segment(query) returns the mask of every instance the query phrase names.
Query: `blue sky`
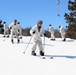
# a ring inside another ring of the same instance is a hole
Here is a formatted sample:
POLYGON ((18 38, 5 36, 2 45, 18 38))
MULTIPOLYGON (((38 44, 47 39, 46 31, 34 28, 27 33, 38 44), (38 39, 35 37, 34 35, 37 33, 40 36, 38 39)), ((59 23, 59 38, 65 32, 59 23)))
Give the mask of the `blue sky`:
POLYGON ((32 26, 31 27, 35 25, 36 24, 38 20, 42 20, 43 21, 43 25, 44 29, 48 29, 48 25, 51 24, 52 24, 52 25, 55 29, 58 28, 59 25, 61 25, 65 27, 67 25, 65 20, 64 19, 64 13, 67 12, 67 13, 69 12, 68 9, 68 0, 60 0, 60 17, 57 16, 58 11, 57 8, 57 0, 0 0, 0 19, 2 19, 4 23, 4 21, 6 21, 8 25, 12 22, 13 22, 14 19, 16 19, 20 22, 22 27, 24 28, 28 27, 32 26))

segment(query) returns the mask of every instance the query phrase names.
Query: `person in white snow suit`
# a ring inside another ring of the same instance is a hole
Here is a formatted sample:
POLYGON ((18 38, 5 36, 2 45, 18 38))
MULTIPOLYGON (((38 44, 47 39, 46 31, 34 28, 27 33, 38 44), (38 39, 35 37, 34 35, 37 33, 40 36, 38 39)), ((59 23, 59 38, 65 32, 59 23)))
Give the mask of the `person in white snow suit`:
POLYGON ((35 56, 36 56, 35 49, 36 51, 37 44, 38 46, 40 51, 40 55, 43 56, 44 56, 44 49, 42 45, 42 41, 41 36, 46 36, 44 29, 42 27, 42 23, 43 23, 40 19, 37 23, 37 25, 33 27, 30 31, 30 33, 33 37, 33 40, 34 44, 33 42, 32 53, 31 54, 35 56))
POLYGON ((3 24, 4 34, 3 38, 4 37, 6 37, 6 33, 8 38, 9 36, 9 28, 6 23, 5 21, 3 24))
POLYGON ((51 34, 51 40, 55 41, 54 30, 51 24, 49 26, 49 31, 51 34))
POLYGON ((17 43, 19 43, 20 42, 18 34, 18 27, 19 29, 16 18, 13 23, 11 23, 9 27, 11 31, 11 42, 14 43, 14 35, 15 35, 17 39, 17 43))
POLYGON ((61 26, 59 26, 60 32, 59 31, 60 35, 61 33, 62 41, 66 41, 65 36, 65 29, 61 26))
POLYGON ((22 29, 20 23, 20 22, 17 23, 18 27, 18 37, 19 35, 21 40, 22 38, 22 29))

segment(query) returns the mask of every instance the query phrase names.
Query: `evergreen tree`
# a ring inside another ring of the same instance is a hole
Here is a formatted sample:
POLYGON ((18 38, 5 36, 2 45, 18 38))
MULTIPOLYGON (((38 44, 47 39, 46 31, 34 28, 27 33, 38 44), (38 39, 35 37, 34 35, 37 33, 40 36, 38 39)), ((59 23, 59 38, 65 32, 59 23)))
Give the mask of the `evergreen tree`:
POLYGON ((69 0, 68 3, 68 9, 70 12, 69 13, 65 13, 64 17, 65 17, 66 22, 68 23, 66 35, 67 35, 67 37, 74 39, 76 39, 76 0, 73 1, 69 0))
POLYGON ((0 29, 1 28, 4 26, 1 24, 2 22, 2 20, 0 20, 0 29))

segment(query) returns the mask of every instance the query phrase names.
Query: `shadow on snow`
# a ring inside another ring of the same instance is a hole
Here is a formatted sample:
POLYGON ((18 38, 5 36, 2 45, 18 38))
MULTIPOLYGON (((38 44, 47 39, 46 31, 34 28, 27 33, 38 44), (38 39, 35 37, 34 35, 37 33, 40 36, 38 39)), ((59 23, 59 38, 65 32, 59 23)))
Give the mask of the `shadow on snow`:
POLYGON ((76 56, 68 55, 44 55, 47 57, 51 58, 52 57, 63 58, 74 59, 76 59, 76 56))

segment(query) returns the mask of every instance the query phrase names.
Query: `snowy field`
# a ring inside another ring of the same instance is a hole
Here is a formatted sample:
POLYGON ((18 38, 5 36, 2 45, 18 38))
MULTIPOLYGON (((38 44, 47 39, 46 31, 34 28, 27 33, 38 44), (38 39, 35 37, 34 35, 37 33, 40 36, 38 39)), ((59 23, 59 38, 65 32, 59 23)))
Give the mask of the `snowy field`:
MULTIPOLYGON (((32 43, 33 43, 31 39, 31 41, 28 48, 27 49, 24 55, 23 53, 27 45, 30 38, 31 37, 23 37, 23 38, 20 43, 21 44, 17 44, 16 41, 17 41, 15 38, 15 44, 13 44, 11 43, 11 39, 9 38, 5 38, 5 39, 1 37, 3 35, 0 35, 0 75, 76 75, 76 40, 73 40, 68 38, 66 42, 62 42, 61 39, 56 39, 56 41, 50 41, 47 37, 45 40, 45 49, 44 47, 46 57, 47 57, 46 59, 42 59, 39 57, 32 56, 31 53, 32 43), (53 59, 50 59, 51 56, 53 56, 53 59), (23 43, 22 41, 23 39, 23 43)), ((36 51, 37 55, 39 55, 39 51, 37 47, 36 51)), ((43 38, 42 39, 43 41, 43 38)))

